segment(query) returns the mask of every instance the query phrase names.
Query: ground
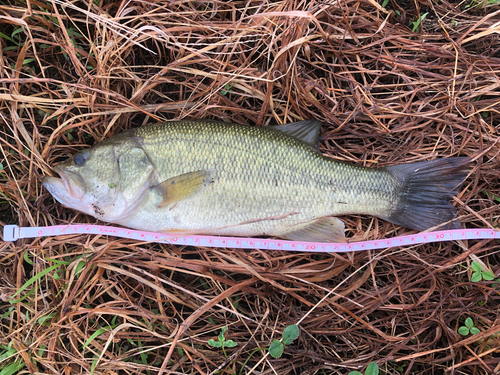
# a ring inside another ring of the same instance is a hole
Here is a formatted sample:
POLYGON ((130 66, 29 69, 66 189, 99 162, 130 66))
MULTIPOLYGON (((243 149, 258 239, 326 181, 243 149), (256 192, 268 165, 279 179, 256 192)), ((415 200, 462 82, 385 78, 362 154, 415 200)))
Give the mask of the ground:
MULTIPOLYGON (((469 156, 473 160, 470 173, 454 201, 463 227, 498 229, 500 213, 500 78, 499 0, 461 2, 431 1, 267 1, 35 1, 0 1, 0 185, 0 224, 31 226, 97 222, 55 202, 41 184, 42 176, 53 175, 52 166, 76 152, 131 127, 171 119, 215 119, 259 127, 313 118, 323 122, 320 149, 323 154, 350 163, 373 167, 455 156, 469 156)), ((345 374, 357 370, 363 372, 371 361, 387 374, 487 374, 500 372, 500 293, 499 240, 469 240, 351 253, 310 254, 255 250, 194 248, 141 242, 105 236, 77 235, 20 240, 0 243, 0 375, 24 371, 57 374, 99 373, 202 374, 345 374), (272 358, 267 349, 291 324, 299 327, 299 337, 285 347, 281 358, 272 358), (235 347, 210 346, 226 326, 222 340, 233 340, 235 347)), ((381 239, 416 232, 367 216, 342 217, 350 240, 381 239)))

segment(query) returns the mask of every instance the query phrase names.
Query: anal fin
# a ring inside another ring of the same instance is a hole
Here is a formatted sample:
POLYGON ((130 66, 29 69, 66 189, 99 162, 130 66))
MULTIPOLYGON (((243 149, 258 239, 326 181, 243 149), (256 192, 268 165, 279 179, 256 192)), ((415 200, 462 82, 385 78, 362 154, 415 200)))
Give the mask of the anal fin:
POLYGON ((211 169, 209 170, 202 170, 194 172, 191 172, 170 178, 157 185, 152 188, 162 196, 163 200, 159 203, 158 207, 163 207, 175 202, 194 196, 204 190, 210 183, 214 182, 215 173, 215 169, 211 169))
POLYGON ((345 235, 345 228, 344 224, 340 219, 333 217, 322 217, 304 225, 285 234, 279 236, 288 240, 311 242, 346 242, 345 235))

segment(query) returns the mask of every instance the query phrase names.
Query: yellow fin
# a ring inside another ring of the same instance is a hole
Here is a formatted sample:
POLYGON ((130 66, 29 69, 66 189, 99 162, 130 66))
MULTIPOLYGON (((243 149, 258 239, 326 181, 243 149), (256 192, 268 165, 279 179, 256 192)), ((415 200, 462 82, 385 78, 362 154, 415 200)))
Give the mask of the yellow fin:
POLYGON ((214 181, 215 174, 216 172, 214 168, 209 170, 203 170, 192 172, 173 177, 153 187, 153 189, 161 195, 163 199, 159 204, 158 207, 163 207, 169 204, 188 198, 197 194, 204 190, 208 185, 214 181))
POLYGON ((340 219, 333 217, 323 217, 306 224, 299 228, 280 236, 285 239, 297 241, 316 242, 346 242, 344 230, 345 231, 344 223, 340 219))

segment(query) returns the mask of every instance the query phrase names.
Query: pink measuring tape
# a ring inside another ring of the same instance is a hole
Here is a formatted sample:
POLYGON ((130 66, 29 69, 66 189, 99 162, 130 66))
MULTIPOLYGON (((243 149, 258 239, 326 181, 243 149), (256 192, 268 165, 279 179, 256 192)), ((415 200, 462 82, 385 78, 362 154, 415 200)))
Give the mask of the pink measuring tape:
POLYGON ((439 231, 396 237, 388 239, 366 241, 346 243, 316 243, 270 239, 207 236, 199 235, 176 236, 107 226, 79 224, 75 225, 65 225, 42 227, 20 227, 16 225, 4 225, 3 237, 4 241, 14 241, 18 239, 77 234, 84 234, 107 235, 149 242, 193 246, 224 248, 231 248, 315 252, 346 252, 381 249, 400 246, 408 246, 429 243, 458 240, 481 239, 500 239, 500 231, 489 229, 464 229, 439 231))

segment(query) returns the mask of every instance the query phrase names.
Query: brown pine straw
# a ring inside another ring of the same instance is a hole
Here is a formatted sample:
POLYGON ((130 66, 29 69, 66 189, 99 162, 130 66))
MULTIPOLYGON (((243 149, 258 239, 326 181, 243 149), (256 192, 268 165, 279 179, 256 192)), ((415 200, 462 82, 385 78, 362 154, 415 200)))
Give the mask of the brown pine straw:
MULTIPOLYGON (((469 156, 474 160, 472 170, 454 201, 464 228, 487 228, 498 230, 500 213, 500 12, 497 1, 340 1, 107 1, 3 1, 0 5, 0 163, 0 223, 33 226, 97 222, 92 218, 59 205, 41 185, 41 177, 53 174, 51 167, 77 151, 129 128, 159 121, 208 118, 260 127, 312 118, 322 121, 321 152, 336 159, 373 167, 453 156, 469 156)), ((345 374, 354 370, 363 371, 372 360, 387 374, 500 374, 499 281, 471 282, 473 260, 500 279, 499 241, 490 239, 439 243, 342 254, 309 254, 254 250, 196 248, 148 243, 97 235, 70 235, 0 243, 0 353, 1 368, 20 365, 23 372, 57 374, 216 374, 345 374), (265 350, 291 323, 300 326, 300 337, 285 348, 283 357, 275 359, 265 350), (238 343, 235 348, 213 348, 207 342, 218 337, 222 327, 228 327, 224 338, 238 343), (469 317, 481 333, 463 336, 457 332, 469 317)), ((354 215, 342 217, 351 240, 383 239, 414 232, 373 217, 354 215)))

